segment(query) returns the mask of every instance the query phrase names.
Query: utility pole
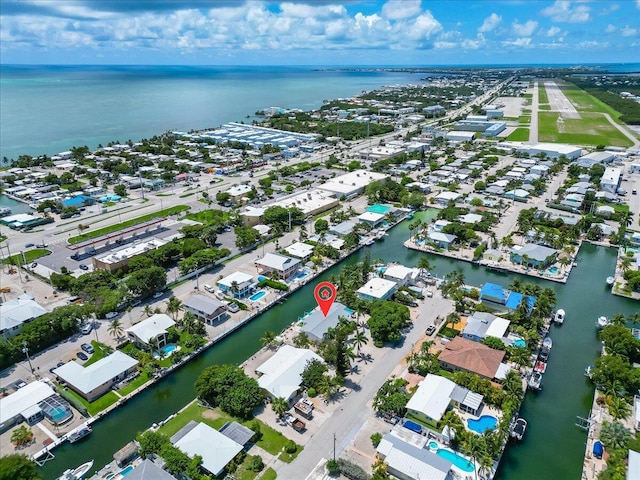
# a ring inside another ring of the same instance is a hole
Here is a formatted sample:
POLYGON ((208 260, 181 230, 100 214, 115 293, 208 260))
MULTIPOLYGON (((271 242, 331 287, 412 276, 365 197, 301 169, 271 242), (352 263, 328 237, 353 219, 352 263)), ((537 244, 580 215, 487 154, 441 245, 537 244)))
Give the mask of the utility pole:
POLYGON ((26 341, 24 343, 23 341, 23 346, 22 350, 25 354, 29 364, 30 369, 32 374, 34 373, 34 369, 32 365, 26 341))
POLYGON ((336 459, 336 435, 334 432, 333 437, 333 460, 335 463, 336 459))

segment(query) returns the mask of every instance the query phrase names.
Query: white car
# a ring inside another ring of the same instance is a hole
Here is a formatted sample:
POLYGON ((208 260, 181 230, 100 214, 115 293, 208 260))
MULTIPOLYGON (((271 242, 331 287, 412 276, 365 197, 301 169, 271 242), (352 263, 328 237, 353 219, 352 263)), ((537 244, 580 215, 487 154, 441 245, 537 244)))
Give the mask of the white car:
POLYGON ((116 312, 108 312, 105 316, 106 319, 112 319, 118 316, 118 313, 116 312))
POLYGON ((164 294, 164 292, 160 291, 161 292, 156 292, 153 296, 154 300, 155 299, 162 297, 164 294))

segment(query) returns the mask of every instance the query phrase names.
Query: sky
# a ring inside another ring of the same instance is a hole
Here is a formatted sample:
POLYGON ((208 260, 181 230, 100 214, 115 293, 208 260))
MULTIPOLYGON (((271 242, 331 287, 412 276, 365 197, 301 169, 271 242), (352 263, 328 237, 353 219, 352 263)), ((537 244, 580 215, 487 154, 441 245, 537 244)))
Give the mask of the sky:
POLYGON ((0 0, 0 63, 6 64, 231 65, 390 65, 568 64, 640 62, 640 0, 573 1, 561 0, 348 0, 341 2, 326 0, 293 0, 285 2, 242 0, 0 0))

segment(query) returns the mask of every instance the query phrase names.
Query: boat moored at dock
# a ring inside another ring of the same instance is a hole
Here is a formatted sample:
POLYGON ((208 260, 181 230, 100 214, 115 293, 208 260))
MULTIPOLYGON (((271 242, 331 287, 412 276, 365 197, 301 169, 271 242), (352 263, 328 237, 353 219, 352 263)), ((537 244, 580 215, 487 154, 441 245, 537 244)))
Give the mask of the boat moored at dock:
POLYGON ((615 280, 616 279, 612 276, 608 276, 606 279, 606 284, 610 286, 612 286, 614 284, 615 280))
POLYGON ((68 438, 69 442, 73 444, 79 441, 87 436, 92 433, 92 428, 88 425, 83 425, 83 426, 69 433, 68 438))
POLYGON ((529 389, 533 390, 538 391, 542 390, 542 377, 543 377, 542 373, 538 372, 539 371, 534 371, 531 376, 529 380, 527 385, 529 389))
POLYGON ((558 324, 563 324, 565 319, 565 312, 563 309, 559 309, 555 312, 553 321, 558 324))
POLYGON ((596 322, 596 327, 599 329, 601 329, 607 326, 611 323, 610 319, 607 318, 609 317, 603 316, 599 316, 596 322))
POLYGON ((93 466, 94 460, 86 462, 74 469, 68 469, 56 480, 82 480, 85 476, 93 466))
POLYGON ((511 430, 511 434, 510 432, 511 437, 518 441, 522 441, 526 432, 527 425, 527 421, 521 417, 518 417, 513 424, 511 430))

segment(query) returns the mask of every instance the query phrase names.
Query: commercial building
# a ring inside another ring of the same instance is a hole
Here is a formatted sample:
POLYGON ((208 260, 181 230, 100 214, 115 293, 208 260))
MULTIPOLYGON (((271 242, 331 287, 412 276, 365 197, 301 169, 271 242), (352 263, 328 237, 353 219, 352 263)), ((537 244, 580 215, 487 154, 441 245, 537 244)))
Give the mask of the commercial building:
POLYGON ((106 270, 110 272, 114 272, 119 269, 126 267, 130 260, 135 257, 162 246, 168 243, 167 241, 157 238, 137 241, 130 245, 116 249, 101 257, 92 257, 94 269, 99 270, 106 270))
POLYGON ((375 181, 383 181, 390 177, 385 174, 363 170, 357 170, 352 172, 336 177, 317 187, 320 189, 331 192, 338 198, 344 197, 348 198, 352 198, 364 192, 365 187, 369 184, 375 181))

